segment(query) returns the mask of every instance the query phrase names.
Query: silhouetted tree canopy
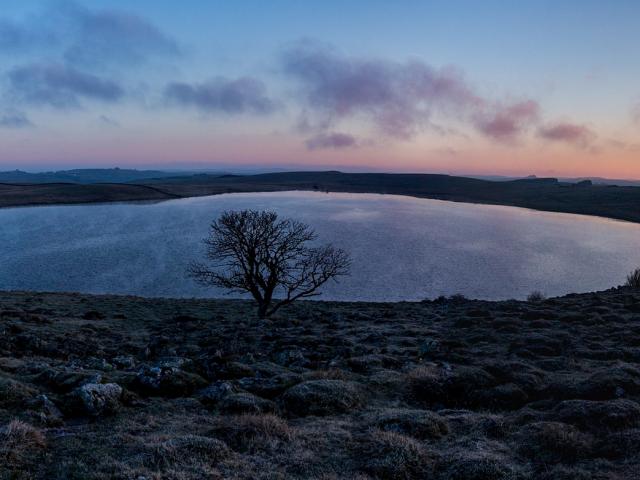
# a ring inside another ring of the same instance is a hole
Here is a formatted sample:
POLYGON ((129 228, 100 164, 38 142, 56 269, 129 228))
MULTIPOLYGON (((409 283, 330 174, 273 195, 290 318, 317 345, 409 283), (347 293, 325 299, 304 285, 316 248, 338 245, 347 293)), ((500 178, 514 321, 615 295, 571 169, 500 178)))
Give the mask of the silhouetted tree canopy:
POLYGON ((330 245, 312 246, 317 237, 314 231, 306 224, 290 219, 280 219, 276 212, 266 211, 243 210, 225 212, 212 223, 209 237, 205 239, 207 263, 192 263, 188 274, 202 285, 226 288, 231 292, 249 292, 258 304, 258 313, 260 317, 270 316, 280 308, 298 299, 311 297, 319 295, 318 289, 328 281, 349 273, 350 259, 347 253, 330 245))

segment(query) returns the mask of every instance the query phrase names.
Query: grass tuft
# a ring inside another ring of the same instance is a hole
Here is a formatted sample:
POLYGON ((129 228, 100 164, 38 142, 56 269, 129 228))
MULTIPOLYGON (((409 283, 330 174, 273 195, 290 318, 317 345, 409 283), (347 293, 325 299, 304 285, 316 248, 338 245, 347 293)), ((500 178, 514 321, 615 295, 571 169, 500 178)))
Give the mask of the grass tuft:
POLYGON ((544 301, 546 297, 541 291, 537 290, 536 290, 532 292, 527 296, 527 301, 530 302, 536 303, 544 301))
POLYGON ((627 275, 625 286, 630 287, 636 289, 640 289, 640 268, 636 268, 635 270, 627 275))

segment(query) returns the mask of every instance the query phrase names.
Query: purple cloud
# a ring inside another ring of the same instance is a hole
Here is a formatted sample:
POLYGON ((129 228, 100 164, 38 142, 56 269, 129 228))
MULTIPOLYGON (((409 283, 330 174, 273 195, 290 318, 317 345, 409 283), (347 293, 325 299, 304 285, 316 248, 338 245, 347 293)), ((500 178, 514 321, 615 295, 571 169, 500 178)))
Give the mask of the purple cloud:
POLYGON ((321 133, 309 139, 305 142, 308 149, 311 150, 326 149, 330 148, 337 149, 352 147, 356 146, 357 142, 355 138, 351 135, 342 133, 321 133))
POLYGON ((275 110, 276 104, 267 96, 265 85, 259 80, 249 77, 243 77, 231 80, 222 77, 218 77, 208 82, 199 84, 192 84, 176 82, 170 84, 165 88, 164 96, 167 102, 187 107, 194 107, 202 111, 210 113, 221 112, 229 114, 251 113, 262 114, 268 114, 275 110))
POLYGON ((453 69, 435 69, 419 61, 401 63, 370 59, 362 59, 343 56, 331 49, 306 42, 285 52, 283 59, 284 72, 300 83, 306 104, 323 117, 318 123, 329 124, 333 121, 349 117, 366 116, 384 134, 398 138, 409 138, 425 125, 434 111, 459 112, 484 103, 466 84, 459 73, 453 69))
POLYGON ((492 112, 488 113, 483 112, 476 115, 475 124, 477 129, 487 137, 500 141, 510 142, 514 140, 526 129, 539 120, 539 105, 534 100, 527 100, 509 105, 495 108, 492 112))
POLYGON ((565 122, 546 126, 540 128, 538 132, 539 136, 547 140, 567 143, 579 146, 585 146, 591 143, 596 136, 594 132, 586 126, 565 122))
POLYGON ((91 74, 81 72, 71 67, 59 64, 32 64, 12 69, 8 75, 13 99, 33 104, 47 105, 57 108, 79 108, 82 98, 109 102, 116 102, 124 96, 124 90, 116 83, 91 74))
POLYGON ((539 120, 539 107, 536 101, 528 100, 507 104, 482 97, 465 81, 459 70, 451 68, 436 69, 420 61, 397 62, 347 57, 330 48, 307 40, 286 51, 283 56, 283 68, 285 73, 296 80, 300 86, 305 105, 304 122, 305 129, 325 134, 342 120, 363 119, 370 122, 376 130, 392 138, 409 139, 421 131, 435 128, 431 118, 434 114, 470 124, 482 134, 496 141, 512 142, 539 120))

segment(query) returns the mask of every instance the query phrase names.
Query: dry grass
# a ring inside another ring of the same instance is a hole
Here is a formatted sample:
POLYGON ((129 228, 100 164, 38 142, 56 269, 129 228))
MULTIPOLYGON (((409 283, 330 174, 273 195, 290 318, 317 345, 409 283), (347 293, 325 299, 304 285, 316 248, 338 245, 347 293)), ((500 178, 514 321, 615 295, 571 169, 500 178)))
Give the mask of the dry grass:
POLYGON ((398 433, 378 430, 373 430, 363 442, 362 453, 363 470, 381 479, 396 480, 403 480, 427 478, 428 474, 433 468, 433 460, 421 443, 411 438, 398 433))
POLYGON ((284 419, 272 414, 249 414, 237 416, 224 416, 219 418, 213 432, 215 436, 223 440, 233 449, 242 452, 271 451, 291 441, 294 437, 294 431, 284 419))
POLYGON ((44 434, 38 429, 20 420, 13 420, 0 430, 0 478, 30 478, 30 471, 34 469, 39 455, 46 446, 46 440, 44 434), (6 476, 10 472, 18 473, 18 477, 6 476))
POLYGON ((397 479, 428 478, 439 480, 636 479, 640 464, 636 451, 640 435, 639 292, 628 287, 601 293, 569 296, 537 303, 521 302, 441 301, 393 304, 306 302, 287 310, 269 322, 252 322, 253 304, 241 301, 178 300, 60 294, 0 293, 0 368, 0 479, 100 480, 145 478, 149 480, 250 479, 397 479), (119 384, 124 390, 116 413, 91 417, 74 403, 78 389, 85 383, 119 384), (166 373, 166 389, 139 389, 139 372, 173 364, 166 373), (56 423, 41 421, 56 408, 60 410, 56 423), (197 374, 198 386, 183 382, 197 374))

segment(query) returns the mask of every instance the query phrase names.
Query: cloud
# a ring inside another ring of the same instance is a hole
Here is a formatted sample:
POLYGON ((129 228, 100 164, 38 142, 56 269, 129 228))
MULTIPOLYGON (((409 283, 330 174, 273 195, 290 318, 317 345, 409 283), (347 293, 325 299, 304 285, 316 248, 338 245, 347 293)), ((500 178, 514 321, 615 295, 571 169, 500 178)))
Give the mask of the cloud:
POLYGON ((267 96, 265 84, 257 79, 249 77, 243 77, 236 79, 229 79, 222 77, 218 77, 210 81, 198 84, 175 82, 170 84, 165 88, 164 95, 166 101, 170 104, 180 105, 186 107, 193 107, 208 113, 217 113, 238 114, 245 113, 268 114, 275 110, 277 104, 267 96))
POLYGON ((562 142, 572 144, 578 146, 587 146, 595 139, 596 135, 592 130, 585 126, 571 123, 563 122, 565 123, 558 123, 542 127, 538 130, 538 134, 540 137, 550 141, 562 142))
POLYGON ((71 23, 71 40, 64 54, 64 58, 73 64, 88 66, 104 63, 114 63, 135 64, 143 62, 150 56, 174 56, 179 54, 180 50, 176 41, 144 18, 124 11, 116 10, 100 10, 94 11, 74 3, 69 3, 62 11, 63 19, 71 23))
POLYGON ((180 49, 176 41, 147 20, 137 15, 120 10, 93 10, 73 1, 59 1, 19 21, 0 18, 0 50, 15 56, 15 52, 36 51, 40 53, 44 50, 55 53, 58 59, 73 65, 86 68, 99 68, 110 65, 137 65, 143 63, 153 56, 175 56, 180 54, 180 49))
POLYGON ((32 64, 24 66, 17 67, 9 72, 10 93, 14 100, 36 105, 47 105, 57 108, 63 109, 80 107, 82 99, 100 100, 106 102, 115 102, 121 99, 124 94, 122 87, 116 83, 91 74, 81 72, 71 67, 59 64, 32 64))
POLYGON ((307 140, 306 145, 309 150, 325 149, 329 148, 338 149, 352 147, 356 146, 357 142, 355 138, 351 135, 342 133, 326 133, 328 134, 321 133, 307 140))
POLYGON ((391 137, 409 138, 425 125, 433 112, 438 110, 453 113, 477 106, 483 102, 466 84, 458 71, 451 68, 435 69, 419 61, 412 61, 404 63, 346 57, 328 47, 312 42, 303 42, 285 51, 282 59, 284 72, 300 84, 306 105, 322 115, 318 123, 329 125, 337 120, 357 116, 366 116, 379 131, 391 137))
POLYGON ((16 111, 6 111, 4 112, 0 112, 0 128, 12 128, 16 129, 21 128, 31 127, 34 125, 32 123, 24 113, 16 111))
POLYGON ((483 135, 495 141, 511 143, 539 121, 540 109, 537 102, 528 99, 509 103, 484 97, 468 84, 459 70, 453 67, 435 68, 421 61, 397 62, 344 56, 331 47, 304 40, 285 51, 282 58, 283 72, 298 83, 304 104, 301 124, 306 132, 312 130, 325 134, 342 121, 351 119, 364 120, 370 123, 376 132, 395 139, 409 139, 424 130, 431 130, 441 134, 458 130, 439 126, 430 119, 435 115, 469 125, 483 135))
POLYGON ((477 129, 486 136, 496 140, 510 142, 515 140, 519 136, 529 127, 539 120, 539 107, 538 103, 532 100, 527 100, 509 105, 495 108, 491 113, 480 113, 476 115, 475 124, 477 129))

